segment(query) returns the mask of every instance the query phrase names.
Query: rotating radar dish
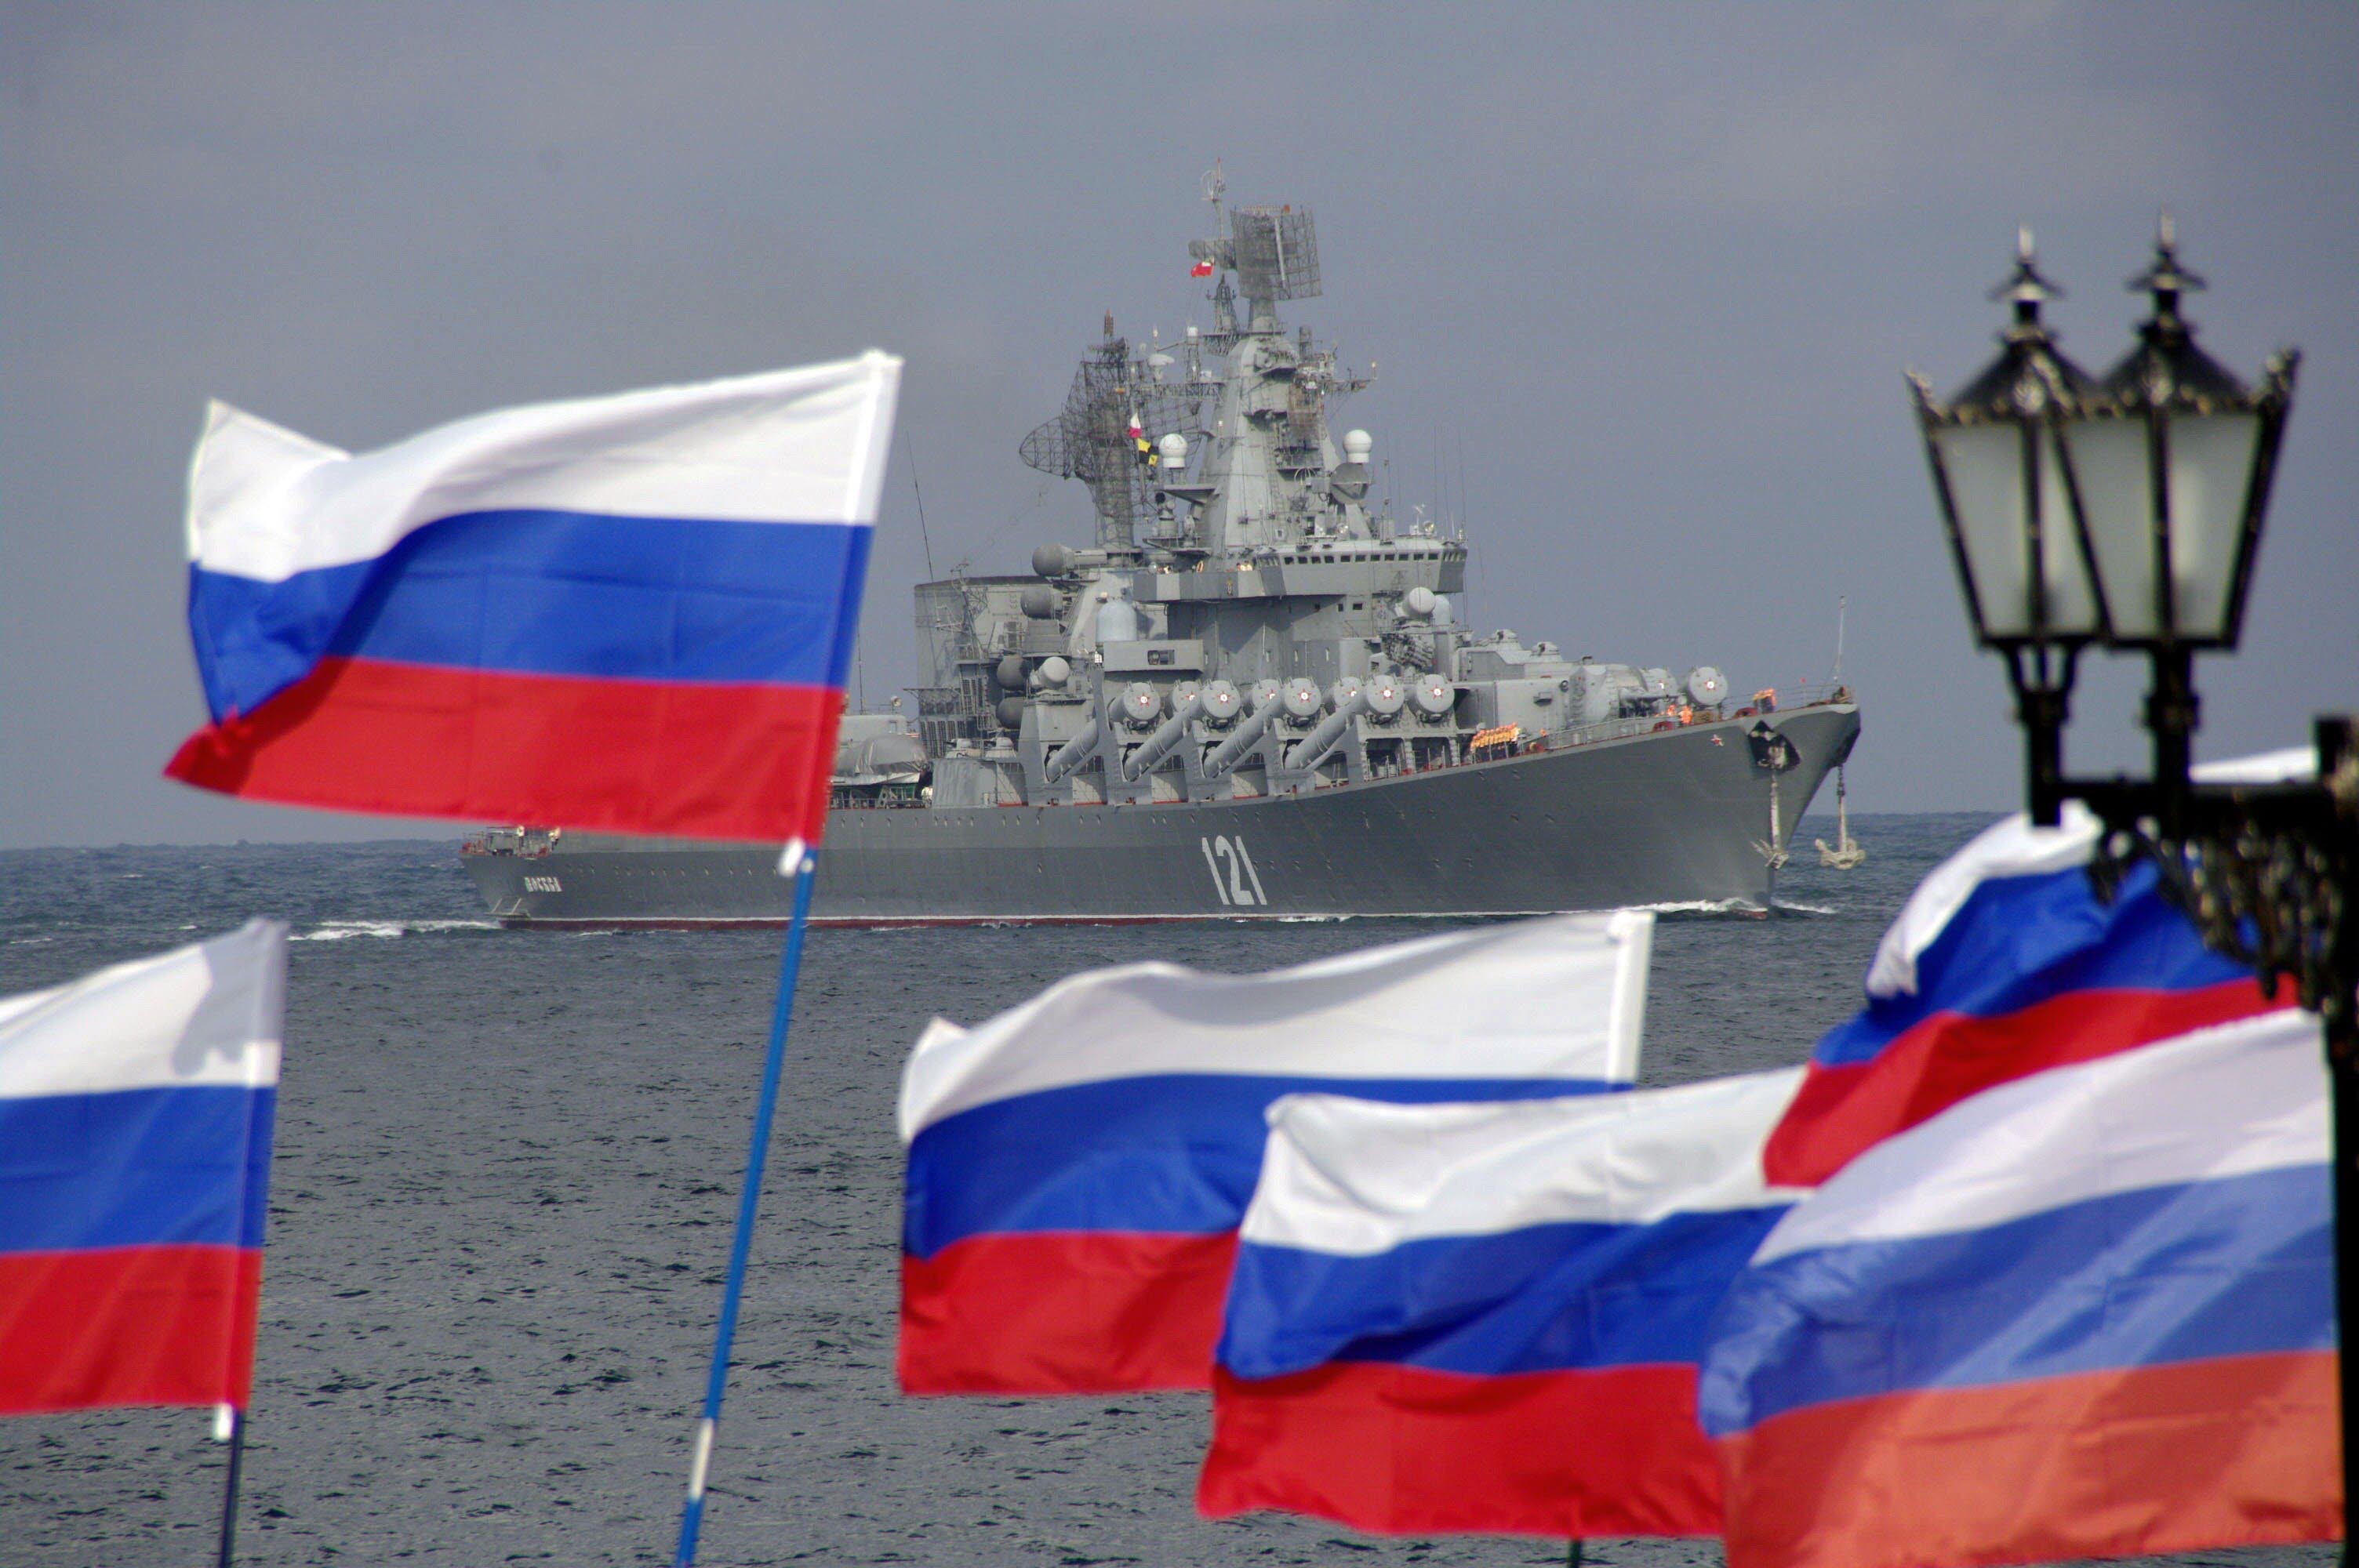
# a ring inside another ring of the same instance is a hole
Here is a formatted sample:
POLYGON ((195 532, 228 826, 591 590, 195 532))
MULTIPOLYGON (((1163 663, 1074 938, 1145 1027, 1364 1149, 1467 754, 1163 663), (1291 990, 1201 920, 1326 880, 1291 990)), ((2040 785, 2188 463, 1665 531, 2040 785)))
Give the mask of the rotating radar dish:
POLYGON ((1318 297, 1322 291, 1315 231, 1310 209, 1288 206, 1239 207, 1231 211, 1231 251, 1241 290, 1249 299, 1269 302, 1318 297))

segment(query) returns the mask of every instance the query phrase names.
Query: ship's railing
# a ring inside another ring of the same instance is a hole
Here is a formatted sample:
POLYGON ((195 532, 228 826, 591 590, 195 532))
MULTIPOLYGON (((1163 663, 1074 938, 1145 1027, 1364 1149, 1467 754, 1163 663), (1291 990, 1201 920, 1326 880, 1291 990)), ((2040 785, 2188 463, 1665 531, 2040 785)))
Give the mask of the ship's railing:
POLYGON ((1767 702, 1759 692, 1748 700, 1709 707, 1681 707, 1664 713, 1611 719, 1534 738, 1522 748, 1523 752, 1555 751, 1707 723, 1753 718, 1766 712, 1789 711, 1832 702, 1848 703, 1854 697, 1847 687, 1832 683, 1778 689, 1766 688, 1767 702))
POLYGON ((1551 751, 1626 738, 1652 731, 1659 728, 1677 728, 1677 720, 1658 714, 1610 719, 1533 737, 1526 751, 1551 751))
POLYGON ((544 829, 517 827, 483 828, 466 837, 462 843, 462 854, 516 856, 523 858, 540 858, 549 853, 561 835, 562 829, 544 829))
MULTIPOLYGON (((1801 684, 1788 687, 1773 688, 1777 710, 1816 706, 1828 703, 1851 703, 1856 698, 1847 684, 1837 682, 1801 684)), ((1731 704, 1732 712, 1737 708, 1748 704, 1731 704)))
POLYGON ((837 786, 831 789, 830 809, 881 810, 921 808, 929 803, 915 788, 875 790, 870 786, 837 786))

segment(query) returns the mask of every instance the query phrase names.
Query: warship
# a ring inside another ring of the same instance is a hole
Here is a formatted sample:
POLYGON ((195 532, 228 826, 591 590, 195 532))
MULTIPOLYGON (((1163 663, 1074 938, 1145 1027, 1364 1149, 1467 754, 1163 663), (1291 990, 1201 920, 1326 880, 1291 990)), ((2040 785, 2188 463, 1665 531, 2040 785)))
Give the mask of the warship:
MULTIPOLYGON (((1462 623, 1467 545, 1421 514, 1401 523, 1375 494, 1373 438, 1331 427, 1338 402, 1367 384, 1278 307, 1321 294, 1315 226, 1306 207, 1225 206, 1216 179, 1207 183, 1216 237, 1190 243, 1191 276, 1209 279, 1210 325, 1144 346, 1116 334, 1110 314, 1058 414, 1020 443, 1026 464, 1085 484, 1096 516, 1091 543, 1038 547, 1028 575, 951 577, 915 588, 921 672, 914 710, 845 716, 812 903, 816 924, 850 925, 1395 916, 1486 917, 1636 905, 1769 908, 1797 819, 1857 738, 1860 710, 1846 687, 1734 697, 1720 670, 1610 663, 1462 623)), ((624 838, 519 827, 484 829, 465 841, 463 863, 499 921, 546 926, 784 922, 791 896, 776 846, 624 838)))

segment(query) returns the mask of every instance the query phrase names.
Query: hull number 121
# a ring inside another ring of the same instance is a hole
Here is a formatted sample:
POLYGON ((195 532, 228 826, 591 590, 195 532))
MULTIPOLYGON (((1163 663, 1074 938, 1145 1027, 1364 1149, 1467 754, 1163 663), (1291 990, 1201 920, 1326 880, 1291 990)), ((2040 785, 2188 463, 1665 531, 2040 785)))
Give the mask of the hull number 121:
POLYGON ((1237 907, 1267 906, 1267 899, 1242 837, 1221 836, 1199 839, 1204 858, 1212 875, 1214 890, 1223 906, 1237 907))

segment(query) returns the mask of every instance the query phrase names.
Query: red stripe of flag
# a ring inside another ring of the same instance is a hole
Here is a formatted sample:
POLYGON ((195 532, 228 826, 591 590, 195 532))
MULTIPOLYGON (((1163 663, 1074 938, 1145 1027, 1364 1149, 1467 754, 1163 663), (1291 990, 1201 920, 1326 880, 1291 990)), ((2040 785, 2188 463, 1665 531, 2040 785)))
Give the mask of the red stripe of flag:
POLYGON ((2262 995, 2257 980, 2244 979, 2184 991, 2072 990, 2015 1011, 1989 1017, 1940 1012, 1909 1029, 1874 1058, 1833 1066, 1812 1062, 1790 1108, 1768 1139, 1762 1156, 1767 1179, 1775 1184, 1810 1186, 1821 1184, 1870 1146, 1929 1119, 1957 1102, 2003 1083, 2294 1004, 2288 990, 2273 1000, 2262 995))
POLYGON ((204 1244, 0 1254, 0 1415, 119 1405, 245 1406, 250 1391, 262 1261, 260 1250, 204 1244))
POLYGON ((1912 1568, 1931 1563, 1964 1568, 2338 1539, 2343 1535, 2335 1355, 2310 1352, 2233 1357, 1987 1386, 1922 1390, 1811 1406, 1780 1414, 1720 1444, 1733 1488, 1727 1502, 1727 1556, 1731 1568, 1912 1568))
POLYGON ((926 1259, 904 1256, 898 1371, 903 1392, 916 1394, 1054 1394, 1206 1388, 1236 1245, 1235 1235, 1153 1235, 1070 1232, 969 1237, 926 1259))
POLYGON ((1215 1518, 1257 1509, 1280 1509, 1382 1533, 1514 1532, 1569 1539, 1603 1535, 1712 1536, 1721 1529, 1721 1479, 1714 1453, 1696 1423, 1696 1368, 1653 1365, 1483 1377, 1390 1364, 1339 1363, 1263 1381, 1215 1372, 1214 1432, 1197 1490, 1199 1511, 1215 1518))
POLYGON ((332 657, 250 715, 201 730, 186 741, 165 771, 171 777, 227 795, 328 808, 766 842, 820 839, 827 809, 833 735, 844 698, 839 690, 811 687, 646 681, 479 671, 332 657))

